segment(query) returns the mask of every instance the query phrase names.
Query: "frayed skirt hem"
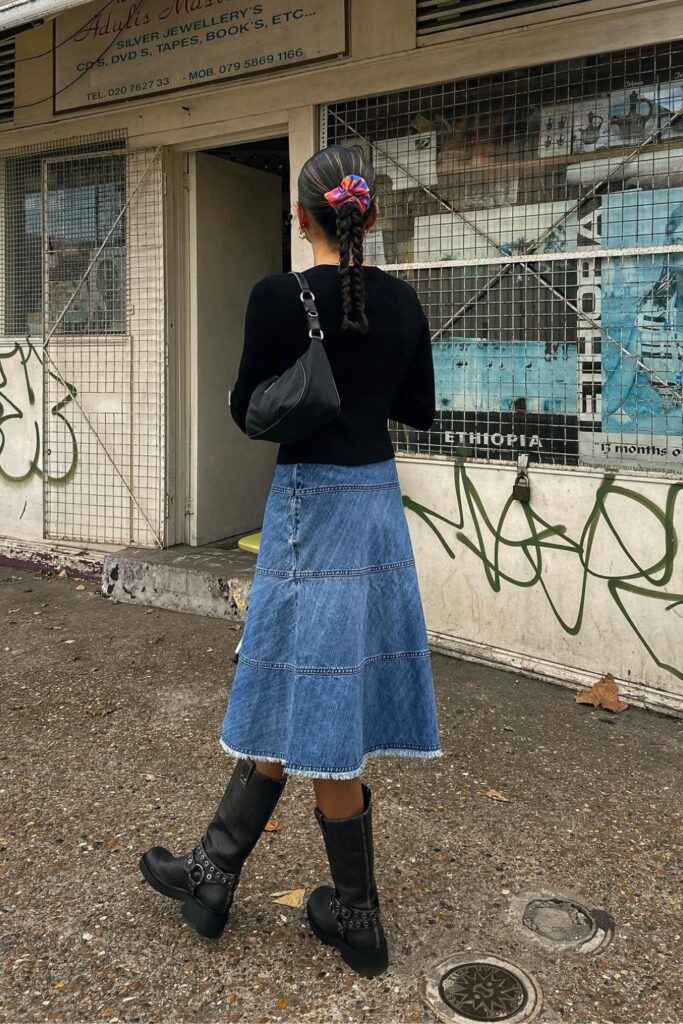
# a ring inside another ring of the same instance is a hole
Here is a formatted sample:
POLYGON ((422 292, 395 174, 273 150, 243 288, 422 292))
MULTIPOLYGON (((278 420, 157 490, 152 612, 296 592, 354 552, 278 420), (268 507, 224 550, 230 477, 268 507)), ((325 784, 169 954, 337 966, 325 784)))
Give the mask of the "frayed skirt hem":
POLYGON ((283 771, 288 775, 314 779, 345 780, 356 778, 363 774, 368 759, 375 757, 404 757, 433 759, 443 756, 443 751, 439 748, 434 749, 398 748, 391 747, 373 750, 366 752, 359 766, 353 770, 337 772, 290 766, 284 759, 252 752, 238 750, 228 745, 222 738, 219 742, 225 753, 233 757, 244 758, 282 765, 283 771))

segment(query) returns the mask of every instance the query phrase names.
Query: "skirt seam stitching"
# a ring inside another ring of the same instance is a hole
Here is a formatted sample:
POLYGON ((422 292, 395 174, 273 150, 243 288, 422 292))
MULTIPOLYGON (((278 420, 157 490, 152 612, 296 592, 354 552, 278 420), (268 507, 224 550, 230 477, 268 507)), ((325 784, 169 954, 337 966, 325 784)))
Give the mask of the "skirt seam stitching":
POLYGON ((353 675, 359 673, 365 665, 372 662, 414 658, 430 658, 432 652, 428 649, 423 651, 393 652, 368 656, 355 666, 298 666, 287 663, 269 662, 250 658, 245 655, 240 655, 241 662, 252 667, 288 671, 303 675, 353 675))
POLYGON ((284 494, 290 494, 295 493, 300 495, 342 492, 395 489, 400 488, 400 482, 390 482, 392 483, 367 485, 332 485, 316 487, 285 487, 272 485, 271 490, 277 493, 284 494))
POLYGON ((294 576, 301 578, 359 576, 367 574, 415 566, 415 558, 406 560, 374 566, 366 566, 355 569, 331 570, 296 570, 292 571, 272 569, 257 565, 254 570, 263 575, 268 575, 283 578, 290 578, 294 576))

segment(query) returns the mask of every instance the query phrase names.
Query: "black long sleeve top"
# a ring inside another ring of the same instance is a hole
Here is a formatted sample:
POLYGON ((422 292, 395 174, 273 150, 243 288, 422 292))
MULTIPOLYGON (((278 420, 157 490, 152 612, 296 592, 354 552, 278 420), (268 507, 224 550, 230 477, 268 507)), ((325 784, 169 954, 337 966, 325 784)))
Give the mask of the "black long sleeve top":
MULTIPOLYGON (((341 330, 342 306, 338 266, 320 264, 304 272, 314 293, 325 338, 324 343, 341 400, 340 414, 300 442, 279 445, 277 463, 312 462, 355 465, 385 460, 395 455, 387 426, 389 418, 421 430, 429 430, 435 418, 435 385, 429 325, 416 294, 410 285, 375 267, 363 266, 369 331, 364 335, 341 330)), ((244 346, 236 380, 230 396, 231 416, 244 433, 248 402, 256 385, 267 377, 284 372, 308 348, 308 326, 296 279, 290 273, 265 277, 252 288, 246 315, 244 346)))

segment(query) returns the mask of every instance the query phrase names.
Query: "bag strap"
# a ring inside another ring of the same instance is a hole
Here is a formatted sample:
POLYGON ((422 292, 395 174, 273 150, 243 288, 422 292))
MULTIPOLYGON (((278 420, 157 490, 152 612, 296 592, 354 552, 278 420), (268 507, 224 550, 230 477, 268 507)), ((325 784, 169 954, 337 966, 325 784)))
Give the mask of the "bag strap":
POLYGON ((300 288, 300 299, 304 307, 308 320, 309 326, 308 335, 311 340, 317 340, 322 342, 324 338, 324 334, 320 323, 318 311, 315 302, 315 296, 303 274, 295 271, 291 271, 298 283, 300 288))

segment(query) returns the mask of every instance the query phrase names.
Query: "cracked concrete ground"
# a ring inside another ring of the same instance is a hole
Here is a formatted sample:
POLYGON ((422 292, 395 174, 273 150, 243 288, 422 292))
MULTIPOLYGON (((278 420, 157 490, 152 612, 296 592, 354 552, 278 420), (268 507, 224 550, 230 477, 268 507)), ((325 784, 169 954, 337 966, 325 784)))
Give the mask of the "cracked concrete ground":
POLYGON ((632 709, 617 717, 576 705, 571 691, 436 655, 433 659, 445 757, 436 761, 374 760, 367 775, 376 796, 377 873, 394 964, 385 976, 368 982, 357 979, 309 935, 299 911, 274 905, 269 894, 298 887, 310 889, 327 878, 324 853, 312 812, 312 789, 306 781, 291 781, 277 813, 284 830, 266 834, 244 870, 229 929, 215 945, 201 939, 184 923, 177 906, 145 886, 136 868, 139 853, 160 840, 180 852, 194 844, 212 812, 232 763, 217 745, 239 629, 227 622, 106 602, 93 584, 0 568, 0 676, 2 687, 0 818, 0 1017, 1 1021, 134 1022, 421 1022, 435 1019, 418 997, 418 978, 433 961, 471 950, 510 958, 537 976, 545 996, 541 1021, 679 1024, 683 1019, 683 815, 682 722, 632 709), (614 943, 596 957, 545 948, 512 914, 525 893, 576 895, 611 914, 617 924, 614 943), (509 803, 486 796, 490 788, 499 791, 509 803))

